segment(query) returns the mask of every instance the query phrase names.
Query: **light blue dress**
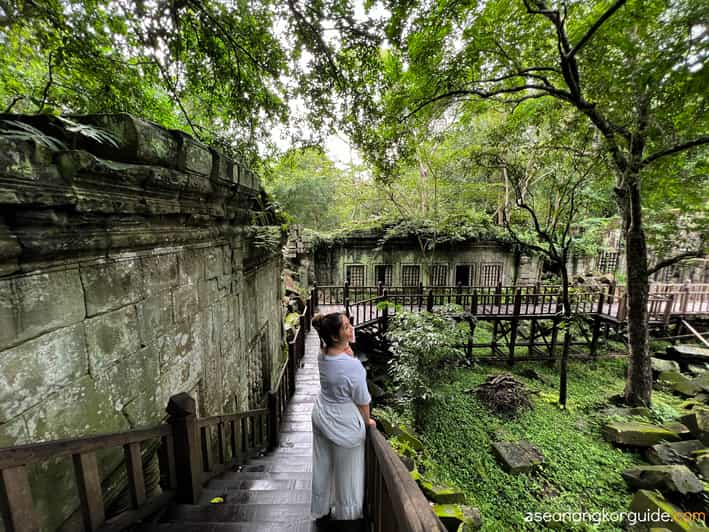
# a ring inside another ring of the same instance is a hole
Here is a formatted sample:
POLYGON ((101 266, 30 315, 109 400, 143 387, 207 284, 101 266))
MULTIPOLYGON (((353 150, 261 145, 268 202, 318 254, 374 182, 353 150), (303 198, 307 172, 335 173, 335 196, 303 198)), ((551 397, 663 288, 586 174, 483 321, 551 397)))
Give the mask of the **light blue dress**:
POLYGON ((364 500, 364 443, 366 436, 366 426, 357 405, 368 405, 371 401, 366 382, 366 371, 359 360, 347 354, 327 355, 321 353, 318 357, 321 391, 312 411, 313 437, 313 473, 311 511, 315 518, 332 513, 333 519, 346 520, 361 518, 364 500))

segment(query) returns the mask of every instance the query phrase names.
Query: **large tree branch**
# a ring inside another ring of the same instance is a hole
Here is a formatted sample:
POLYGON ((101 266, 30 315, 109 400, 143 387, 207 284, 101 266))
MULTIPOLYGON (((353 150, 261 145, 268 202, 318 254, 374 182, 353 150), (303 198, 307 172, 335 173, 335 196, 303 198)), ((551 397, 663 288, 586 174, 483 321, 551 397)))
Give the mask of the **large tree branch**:
POLYGON ((699 146, 709 144, 709 136, 702 136, 695 139, 679 144, 663 150, 658 151, 642 160, 641 166, 647 165, 663 157, 677 153, 699 146))
POLYGON ((648 275, 652 275, 660 270, 673 265, 686 259, 693 258, 700 258, 705 255, 705 251, 703 246, 699 249, 682 253, 667 259, 661 261, 656 264, 648 270, 648 275))
POLYGON ((575 46, 568 52, 567 57, 572 57, 584 46, 588 43, 598 29, 621 7, 626 3, 626 0, 616 0, 616 2, 603 13, 599 18, 583 36, 575 46))
MULTIPOLYGON (((465 96, 476 96, 487 99, 506 94, 512 94, 521 92, 527 90, 536 90, 569 101, 571 96, 568 92, 551 86, 531 84, 524 84, 517 86, 492 89, 488 91, 479 89, 462 89, 450 91, 426 99, 421 102, 411 111, 404 116, 404 120, 406 120, 426 107, 438 101, 449 99, 454 99, 465 96)), ((534 96, 530 94, 527 98, 534 96)), ((480 81, 480 83, 485 83, 485 81, 480 81)), ((539 98, 544 95, 538 95, 539 98)))

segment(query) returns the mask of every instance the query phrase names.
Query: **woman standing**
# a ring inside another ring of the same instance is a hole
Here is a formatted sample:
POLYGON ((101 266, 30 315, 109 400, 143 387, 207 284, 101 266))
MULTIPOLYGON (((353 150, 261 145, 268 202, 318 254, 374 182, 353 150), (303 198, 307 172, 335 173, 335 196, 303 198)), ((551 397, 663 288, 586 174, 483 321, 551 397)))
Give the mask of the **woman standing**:
POLYGON ((312 322, 320 337, 322 349, 318 359, 321 390, 312 412, 313 438, 313 474, 311 512, 316 519, 330 515, 336 520, 353 520, 362 518, 364 499, 364 445, 367 425, 376 425, 370 417, 369 406, 371 398, 367 388, 366 372, 360 361, 353 356, 348 343, 354 338, 354 329, 345 313, 331 313, 326 315, 317 314, 312 322))

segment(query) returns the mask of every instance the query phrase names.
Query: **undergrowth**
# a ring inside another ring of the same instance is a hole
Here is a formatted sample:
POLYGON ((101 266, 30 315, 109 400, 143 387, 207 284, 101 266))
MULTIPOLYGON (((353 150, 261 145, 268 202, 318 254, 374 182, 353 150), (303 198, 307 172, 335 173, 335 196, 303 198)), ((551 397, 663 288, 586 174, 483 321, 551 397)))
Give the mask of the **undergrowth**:
MULTIPOLYGON (((495 367, 477 367, 470 369, 452 369, 445 384, 427 408, 422 438, 427 448, 426 473, 432 480, 455 486, 466 494, 468 503, 479 508, 483 516, 483 530, 494 532, 512 530, 544 530, 542 523, 525 523, 526 512, 626 511, 632 496, 621 477, 622 470, 643 462, 639 454, 615 448, 602 439, 601 426, 609 417, 597 414, 610 396, 622 393, 625 380, 625 360, 607 359, 594 362, 570 362, 569 401, 567 410, 558 408, 558 370, 539 363, 517 364, 511 372, 535 391, 534 408, 511 420, 505 420, 490 413, 468 390, 482 383, 488 375, 509 370, 495 367), (493 441, 526 439, 538 447, 545 456, 545 463, 536 473, 513 475, 504 473, 492 454, 491 445, 493 441), (546 382, 519 375, 524 368, 533 368, 546 382)), ((678 407, 679 400, 656 391, 653 397, 655 415, 662 419, 671 417, 678 407)), ((553 528, 564 530, 622 530, 621 524, 604 523, 596 525, 561 525, 553 528)))

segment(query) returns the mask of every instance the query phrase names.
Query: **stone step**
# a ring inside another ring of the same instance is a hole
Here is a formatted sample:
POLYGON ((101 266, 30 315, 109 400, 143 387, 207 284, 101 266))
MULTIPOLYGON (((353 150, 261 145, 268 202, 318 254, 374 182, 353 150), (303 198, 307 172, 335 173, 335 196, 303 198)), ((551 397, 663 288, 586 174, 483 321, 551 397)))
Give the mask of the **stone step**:
POLYGON ((312 476, 312 472, 256 472, 242 471, 240 472, 228 472, 224 473, 218 477, 221 480, 233 480, 237 481, 242 480, 257 480, 261 479, 268 480, 311 480, 312 476))
POLYGON ((310 521, 310 504, 225 504, 191 505, 182 504, 171 507, 165 515, 164 520, 169 522, 190 523, 218 523, 253 522, 260 521, 272 523, 301 523, 310 521))
POLYGON ((287 473, 296 472, 300 473, 305 472, 312 472, 312 464, 299 462, 295 460, 279 460, 273 461, 266 463, 250 463, 242 468, 238 473, 250 472, 248 473, 261 472, 267 472, 271 473, 278 472, 287 473))
POLYGON ((203 490, 199 502, 201 504, 208 504, 214 497, 222 497, 225 504, 309 504, 311 501, 311 490, 304 489, 292 490, 252 490, 232 489, 228 488, 222 489, 217 489, 209 488, 203 490))
POLYGON ((261 458, 251 460, 248 465, 253 465, 280 464, 284 464, 288 465, 293 464, 298 465, 307 464, 312 465, 312 454, 294 456, 292 455, 280 455, 272 456, 272 455, 261 458))
POLYGON ((156 525, 149 525, 136 529, 136 532, 317 532, 320 530, 314 522, 302 520, 296 523, 270 522, 265 521, 245 522, 210 522, 206 523, 200 522, 189 522, 181 523, 175 522, 163 523, 156 525))
POLYGON ((209 482, 206 489, 221 490, 244 490, 259 491, 282 490, 298 490, 302 489, 307 490, 311 489, 312 483, 311 479, 305 480, 267 479, 245 479, 241 480, 229 479, 228 480, 214 479, 209 482))

